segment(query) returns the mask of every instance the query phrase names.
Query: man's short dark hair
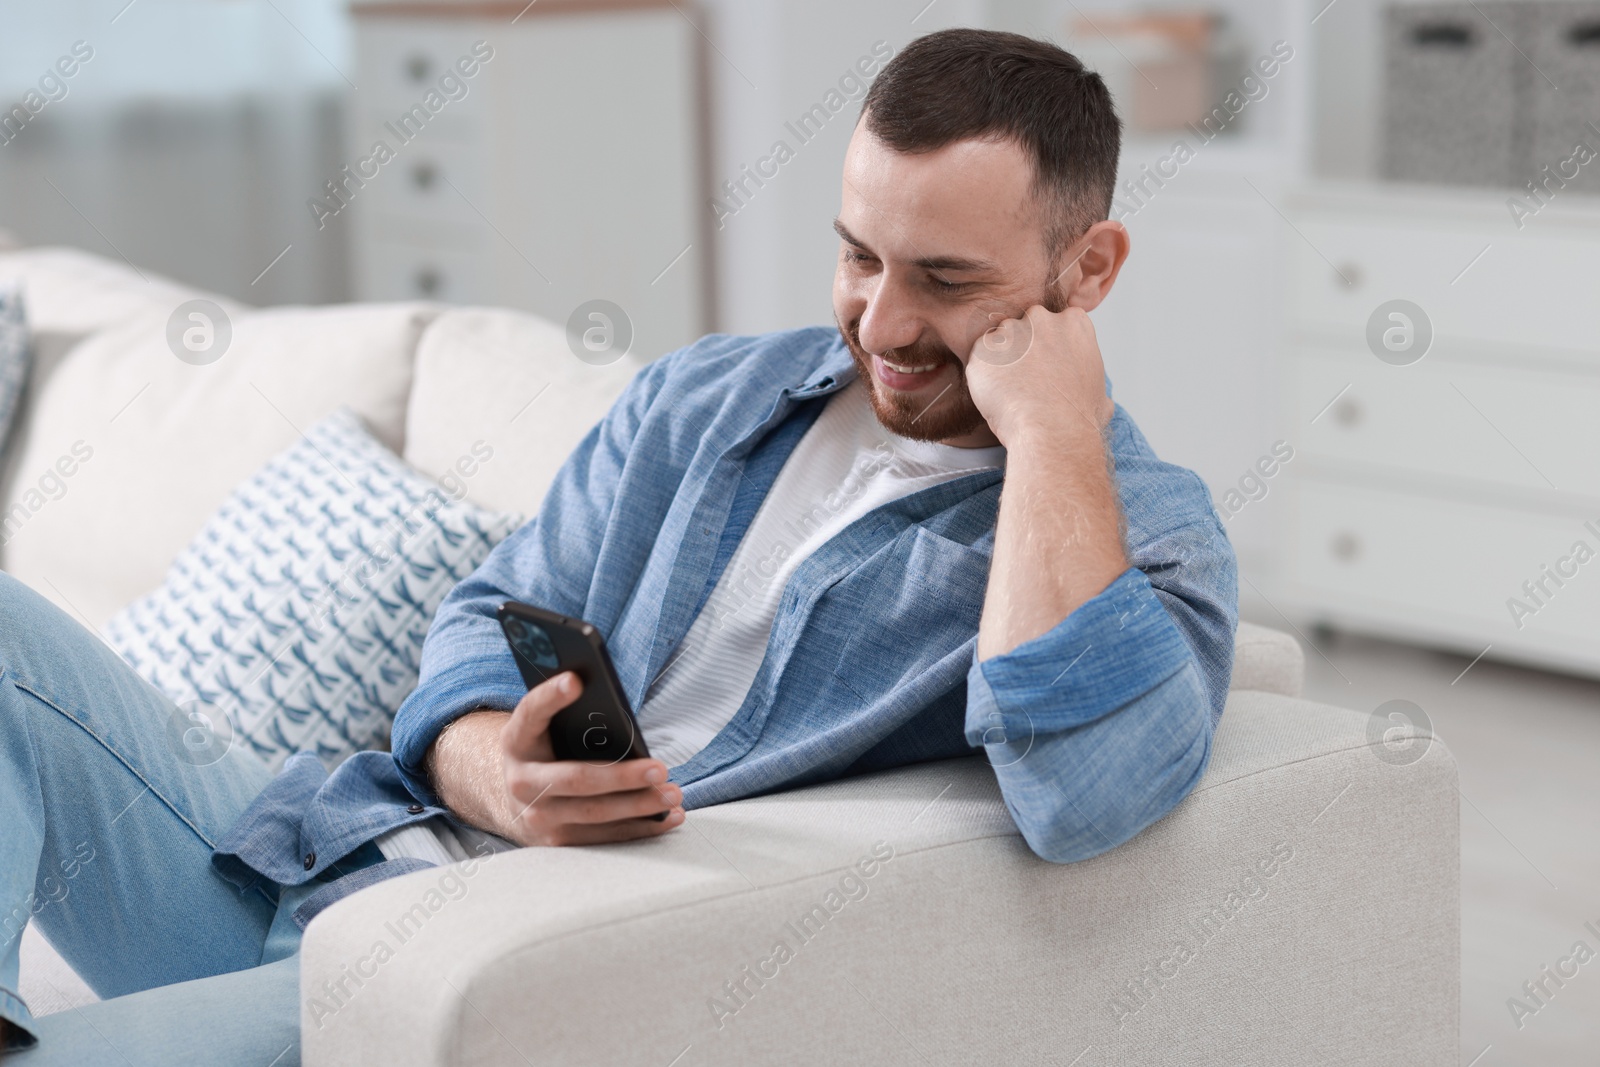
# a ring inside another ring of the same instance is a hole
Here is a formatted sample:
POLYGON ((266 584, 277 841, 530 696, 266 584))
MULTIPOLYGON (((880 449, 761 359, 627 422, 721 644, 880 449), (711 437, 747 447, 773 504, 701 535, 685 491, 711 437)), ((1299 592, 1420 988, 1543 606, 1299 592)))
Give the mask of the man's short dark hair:
POLYGON ((1122 128, 1104 81, 1071 54, 1053 44, 1012 33, 962 28, 937 31, 913 41, 889 62, 873 82, 862 104, 867 130, 897 152, 925 153, 965 139, 1010 139, 1019 143, 1035 165, 1034 194, 1047 211, 1046 248, 1055 257, 1095 222, 1108 218, 1114 191, 1122 128))

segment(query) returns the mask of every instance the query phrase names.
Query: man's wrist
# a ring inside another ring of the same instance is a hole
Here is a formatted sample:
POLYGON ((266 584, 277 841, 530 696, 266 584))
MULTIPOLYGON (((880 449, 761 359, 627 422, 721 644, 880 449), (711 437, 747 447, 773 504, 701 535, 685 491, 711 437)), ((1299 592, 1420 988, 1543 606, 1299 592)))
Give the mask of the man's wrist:
POLYGON ((457 818, 480 829, 498 833, 504 820, 506 801, 501 765, 500 732, 511 713, 487 708, 463 714, 446 725, 429 748, 423 764, 430 786, 441 803, 457 818))
POLYGON ((1007 452, 1008 468, 1017 460, 1037 456, 1055 463, 1063 459, 1069 461, 1087 461, 1102 467, 1109 449, 1104 431, 1072 411, 1065 418, 1058 416, 1047 419, 1019 420, 1017 424, 1008 428, 1004 442, 1007 452))
POLYGON ((457 738, 452 736, 462 724, 478 711, 464 713, 448 721, 439 731, 425 753, 422 766, 423 776, 436 796, 442 796, 443 792, 439 781, 441 755, 447 752, 455 745, 457 738))

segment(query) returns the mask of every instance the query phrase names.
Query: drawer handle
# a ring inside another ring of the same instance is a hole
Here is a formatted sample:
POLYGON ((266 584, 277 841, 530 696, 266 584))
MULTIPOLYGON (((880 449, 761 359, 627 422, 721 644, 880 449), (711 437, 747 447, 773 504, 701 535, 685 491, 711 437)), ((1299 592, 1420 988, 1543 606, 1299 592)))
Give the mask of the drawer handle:
POLYGON ((1593 47, 1600 46, 1600 20, 1589 20, 1574 24, 1568 31, 1567 36, 1568 43, 1575 47, 1593 47))
POLYGON ((418 270, 414 277, 414 285, 417 292, 421 295, 430 297, 436 294, 441 288, 443 279, 438 271, 430 267, 425 267, 418 270))
POLYGON ((432 72, 433 66, 432 60, 426 54, 414 53, 405 60, 404 69, 412 81, 420 83, 428 80, 432 72))
POLYGON ((1411 33, 1412 44, 1417 47, 1460 48, 1470 47, 1474 42, 1474 35, 1471 27, 1457 23, 1437 22, 1439 23, 1423 23, 1414 27, 1411 33))
POLYGON ((1361 554, 1361 543, 1355 534, 1346 531, 1336 534, 1331 543, 1331 551, 1335 558, 1345 562, 1354 561, 1361 554))
POLYGON ((1364 419, 1364 408, 1358 400, 1352 397, 1343 397, 1334 407, 1333 412, 1336 421, 1343 426, 1352 427, 1359 425, 1364 419))
POLYGON ((1363 273, 1359 265, 1352 263, 1347 263, 1335 269, 1336 279, 1340 287, 1349 290, 1354 290, 1362 284, 1363 278, 1363 273))
POLYGON ((429 190, 433 188, 438 177, 438 169, 430 163, 420 163, 412 168, 411 175, 414 185, 423 190, 429 190))

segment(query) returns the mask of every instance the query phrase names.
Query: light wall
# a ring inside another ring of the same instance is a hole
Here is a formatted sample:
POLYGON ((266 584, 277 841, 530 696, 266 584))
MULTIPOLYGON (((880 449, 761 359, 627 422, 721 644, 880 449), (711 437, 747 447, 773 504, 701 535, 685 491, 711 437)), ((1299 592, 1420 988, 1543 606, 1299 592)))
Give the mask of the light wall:
POLYGON ((716 236, 719 329, 731 332, 754 332, 828 322, 832 320, 830 287, 839 241, 830 227, 840 205, 840 171, 860 99, 833 117, 821 133, 802 146, 785 125, 813 107, 878 41, 897 52, 916 36, 949 26, 986 24, 985 5, 979 0, 911 0, 865 4, 843 0, 752 2, 748 0, 707 0, 710 35, 718 48, 709 55, 712 108, 712 187, 739 176, 739 168, 767 155, 778 138, 796 147, 796 157, 722 225, 716 236))

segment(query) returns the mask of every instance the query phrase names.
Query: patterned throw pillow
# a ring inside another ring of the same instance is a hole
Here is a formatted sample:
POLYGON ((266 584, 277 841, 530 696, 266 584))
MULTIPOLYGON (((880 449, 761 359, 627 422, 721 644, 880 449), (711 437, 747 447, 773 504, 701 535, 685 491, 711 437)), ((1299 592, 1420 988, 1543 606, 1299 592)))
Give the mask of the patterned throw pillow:
POLYGON ((416 684, 423 640, 441 599, 522 522, 519 516, 492 513, 456 500, 382 446, 350 411, 343 409, 312 427, 305 437, 238 488, 174 562, 162 587, 121 611, 105 628, 109 642, 135 670, 174 700, 185 718, 168 733, 180 757, 207 764, 241 740, 275 770, 295 751, 314 751, 330 765, 359 750, 384 747, 395 710, 416 684))
POLYGON ((31 361, 29 337, 20 284, 0 283, 0 455, 4 454, 9 431, 25 385, 31 361))

